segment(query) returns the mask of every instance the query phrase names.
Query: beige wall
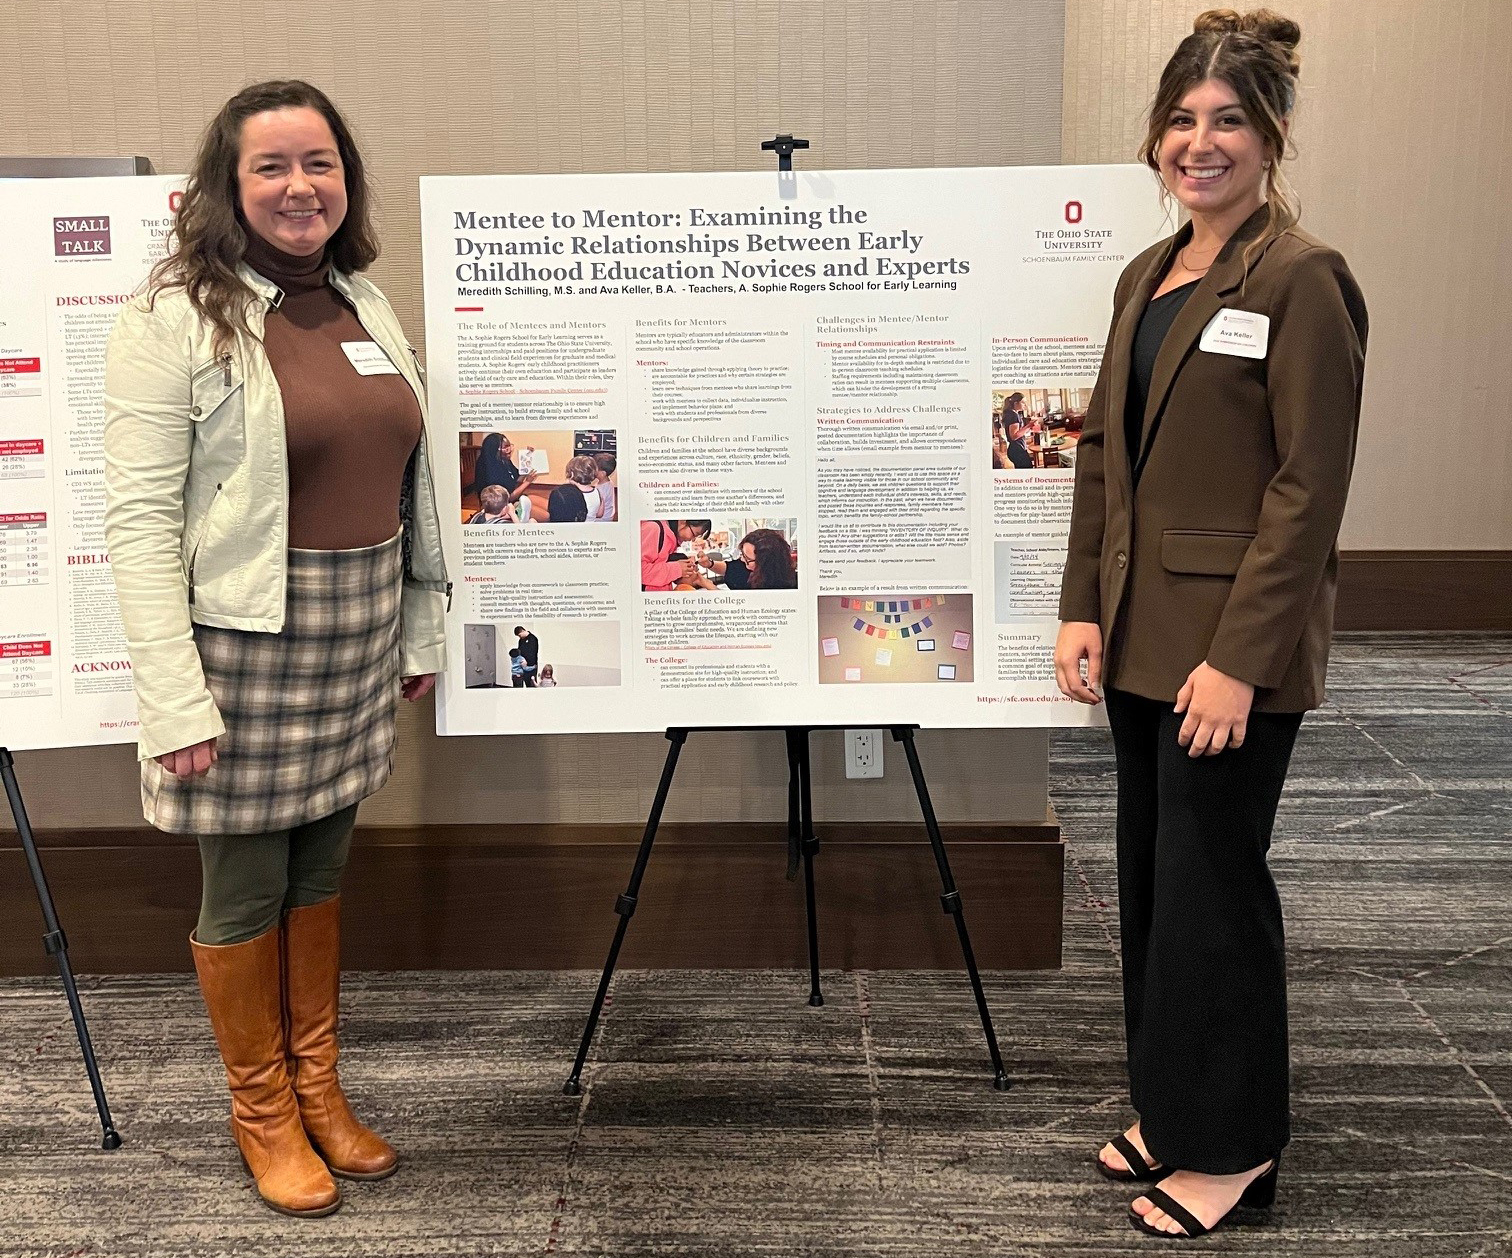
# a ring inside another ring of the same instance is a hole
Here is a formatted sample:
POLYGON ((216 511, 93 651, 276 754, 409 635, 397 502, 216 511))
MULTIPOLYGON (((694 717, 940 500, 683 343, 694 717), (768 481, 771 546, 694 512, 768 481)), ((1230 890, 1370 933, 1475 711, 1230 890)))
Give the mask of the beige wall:
MULTIPOLYGON (((1289 170, 1304 199, 1303 226, 1344 251, 1366 295, 1371 315, 1366 397, 1356 473, 1341 544, 1360 549, 1512 549, 1512 153, 1512 7, 1507 0, 1271 0, 1303 27, 1301 92, 1295 135, 1299 156, 1289 170)), ((1204 5, 1190 0, 1067 0, 1063 137, 1066 162, 1131 161, 1142 134, 1142 118, 1166 58, 1204 5)))
MULTIPOLYGON (((184 169, 197 130, 232 90, 259 77, 301 74, 327 86, 353 117, 374 163, 388 251, 373 272, 416 337, 421 331, 416 176, 431 173, 763 168, 758 139, 788 129, 814 141, 809 166, 973 165, 1057 161, 1115 162, 1131 158, 1159 68, 1201 4, 1164 0, 1065 0, 1064 92, 1035 70, 1061 58, 1061 0, 855 0, 622 4, 613 0, 474 6, 436 0, 378 0, 306 11, 258 1, 218 7, 179 0, 115 0, 85 7, 63 0, 26 0, 7 14, 6 73, 0 77, 0 152, 30 154, 146 153, 162 171, 184 169)), ((1372 306, 1366 421, 1344 545, 1359 548, 1511 548, 1512 357, 1504 343, 1512 322, 1512 171, 1507 162, 1512 53, 1505 0, 1287 0, 1278 4, 1304 25, 1303 88, 1295 169, 1309 228, 1346 251, 1372 306)), ((658 736, 436 740, 428 701, 403 716, 398 776, 364 811, 370 824, 481 820, 612 821, 644 815, 665 748, 658 736)), ((939 733, 921 740, 943 818, 1027 818, 1044 802, 1044 734, 939 733)), ((19 761, 37 824, 124 825, 136 817, 131 763, 124 748, 24 754, 19 761)), ((835 762, 837 735, 818 738, 822 816, 905 816, 910 806, 896 748, 884 783, 844 783, 835 762)), ((730 819, 781 815, 782 786, 751 772, 726 790, 678 793, 672 815, 730 819)), ((690 746, 689 767, 779 763, 769 737, 721 735, 690 746)))
MULTIPOLYGON (((759 140, 785 130, 813 141, 799 164, 815 167, 954 166, 1057 162, 1060 150, 1062 0, 679 0, 534 0, 530 3, 464 4, 457 0, 382 0, 297 7, 262 0, 220 5, 178 0, 26 0, 7 7, 0 87, 0 153, 34 155, 145 154, 164 172, 184 170, 199 130, 230 93, 258 78, 298 76, 322 84, 349 114, 368 154, 379 190, 385 254, 373 271, 414 337, 422 332, 417 176, 428 173, 767 169, 759 140)), ((438 740, 429 700, 402 716, 398 775, 363 811, 369 825, 500 820, 594 822, 644 817, 659 774, 666 744, 658 735, 438 740)), ((946 820, 1040 820, 1045 804, 1045 734, 938 732, 920 738, 939 813, 946 820)), ((47 826, 128 824, 139 818, 130 752, 111 748, 23 754, 18 761, 35 822, 47 826)), ((674 794, 669 817, 712 820, 780 817, 786 806, 780 738, 731 734, 695 738, 684 758, 709 789, 674 794)), ((824 818, 889 818, 913 815, 905 766, 893 747, 883 782, 845 783, 838 765, 839 735, 816 736, 816 807, 824 818)))

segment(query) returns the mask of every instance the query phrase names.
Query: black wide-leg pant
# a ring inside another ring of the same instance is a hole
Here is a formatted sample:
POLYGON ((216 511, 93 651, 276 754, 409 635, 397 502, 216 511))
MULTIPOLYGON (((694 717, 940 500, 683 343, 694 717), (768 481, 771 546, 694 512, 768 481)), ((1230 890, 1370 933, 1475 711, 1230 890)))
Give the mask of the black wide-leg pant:
POLYGON ((1212 1174, 1240 1173, 1274 1158, 1289 1141, 1289 1073, 1284 934, 1279 896, 1266 860, 1274 819, 1302 714, 1251 713, 1243 746, 1195 759, 1176 740, 1183 719, 1171 705, 1109 688, 1105 693, 1117 765, 1117 850, 1125 1010, 1131 1095, 1151 1157, 1168 1166, 1212 1174))

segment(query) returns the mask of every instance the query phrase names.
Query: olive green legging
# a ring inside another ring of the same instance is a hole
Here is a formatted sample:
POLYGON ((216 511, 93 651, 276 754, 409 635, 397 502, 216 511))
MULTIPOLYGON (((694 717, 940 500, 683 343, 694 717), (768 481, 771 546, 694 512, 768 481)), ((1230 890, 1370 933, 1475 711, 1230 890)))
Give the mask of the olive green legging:
POLYGON ((202 906, 194 938, 203 945, 229 945, 252 940, 277 925, 285 911, 323 902, 336 895, 347 859, 357 808, 355 804, 334 814, 293 828, 269 833, 198 836, 203 876, 202 906))

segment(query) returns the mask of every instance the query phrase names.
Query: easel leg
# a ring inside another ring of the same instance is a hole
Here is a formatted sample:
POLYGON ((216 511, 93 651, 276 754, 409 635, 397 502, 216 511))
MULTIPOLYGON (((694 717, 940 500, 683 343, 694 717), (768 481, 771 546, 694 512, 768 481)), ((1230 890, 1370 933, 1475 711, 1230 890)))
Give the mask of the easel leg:
POLYGON ((788 858, 786 876, 790 882, 796 878, 801 857, 802 831, 801 825, 800 748, 800 731, 795 728, 784 729, 789 774, 788 787, 788 858))
MULTIPOLYGON (((820 980, 818 931, 814 873, 814 861, 818 848, 818 840, 813 822, 809 729, 788 730, 790 744, 797 753, 792 759, 797 779, 797 818, 790 817, 790 828, 796 824, 804 864, 806 909, 810 967, 811 991, 808 1003, 812 1007, 822 1007, 824 1003, 820 980)), ((790 801, 794 795, 790 788, 790 801)))
POLYGON ((613 976, 629 921, 635 910, 639 888, 647 865, 659 823, 670 789, 680 752, 686 740, 688 731, 684 729, 670 729, 665 733, 670 744, 660 781, 626 892, 617 899, 615 908, 619 921, 571 1073, 563 1089, 564 1095, 575 1096, 581 1093, 580 1078, 613 976))
POLYGON ((73 973, 68 957, 66 937, 59 923, 14 771, 13 756, 7 748, 0 748, 0 774, 43 913, 45 932, 43 939, 46 951, 55 957, 83 1055, 103 1133, 102 1147, 107 1150, 119 1148, 123 1142, 113 1124, 73 973))
POLYGON ((953 917, 995 1073, 994 1086, 998 1091, 1007 1091, 1011 1085, 1006 1074, 964 918, 961 897, 954 882, 914 741, 912 726, 891 728, 892 738, 903 745, 942 883, 941 902, 945 912, 953 917))

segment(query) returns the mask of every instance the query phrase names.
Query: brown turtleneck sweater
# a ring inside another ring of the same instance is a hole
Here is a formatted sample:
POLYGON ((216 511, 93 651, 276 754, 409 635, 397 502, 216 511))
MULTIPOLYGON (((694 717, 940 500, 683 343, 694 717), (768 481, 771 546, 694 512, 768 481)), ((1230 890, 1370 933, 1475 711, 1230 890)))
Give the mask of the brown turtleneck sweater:
POLYGON ((337 550, 377 545, 400 530, 399 500, 405 468, 421 434, 421 411, 414 393, 402 374, 360 375, 343 349, 341 343, 373 341, 342 296, 327 283, 329 264, 321 253, 306 258, 287 254, 251 233, 245 263, 284 292, 282 303, 266 315, 264 345, 283 398, 290 484, 288 546, 301 549, 337 550))

